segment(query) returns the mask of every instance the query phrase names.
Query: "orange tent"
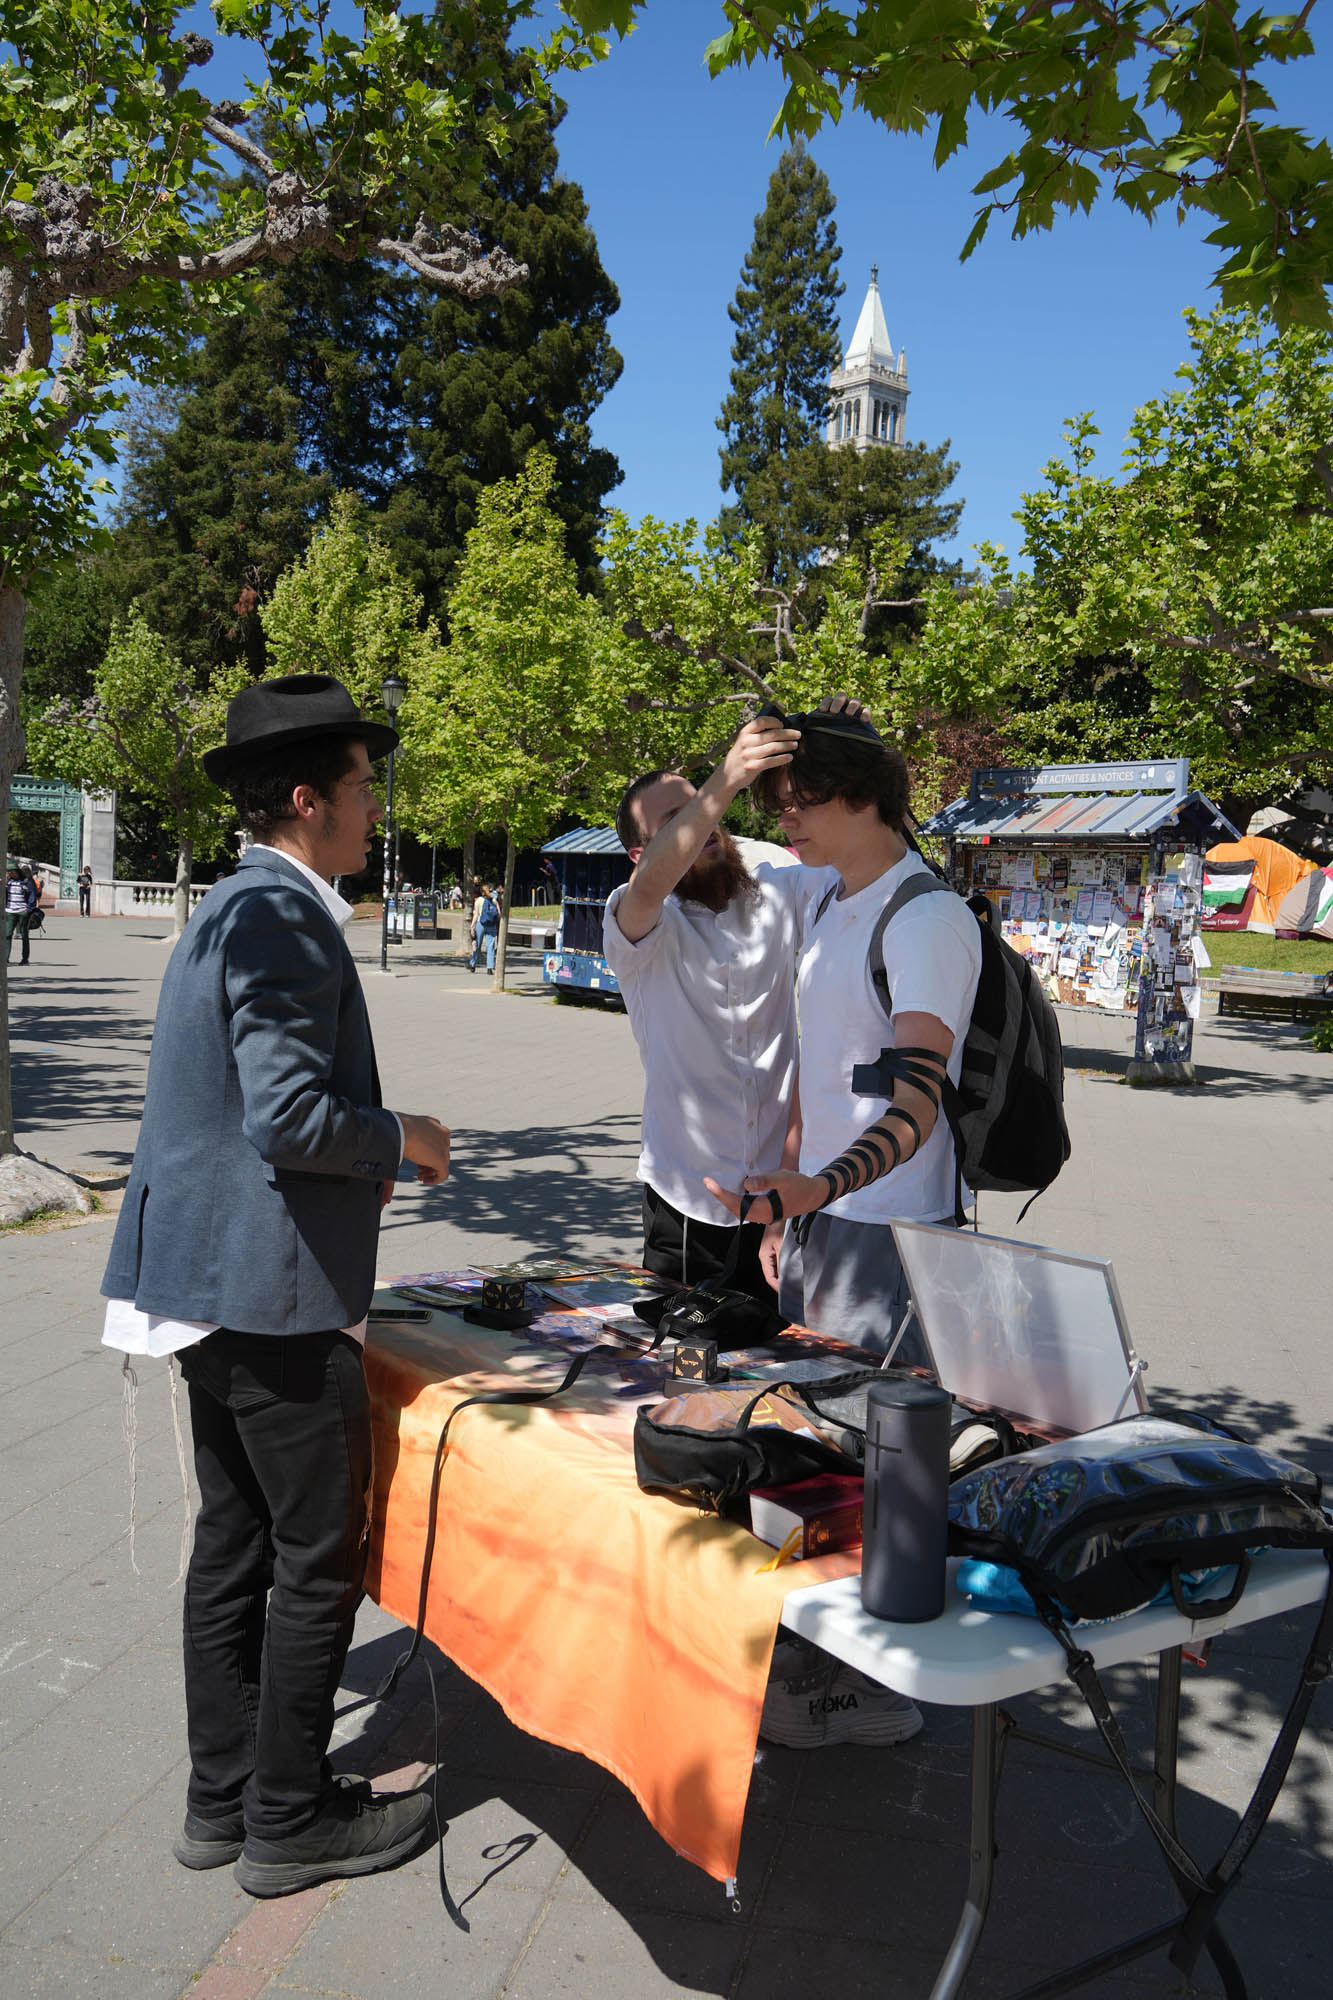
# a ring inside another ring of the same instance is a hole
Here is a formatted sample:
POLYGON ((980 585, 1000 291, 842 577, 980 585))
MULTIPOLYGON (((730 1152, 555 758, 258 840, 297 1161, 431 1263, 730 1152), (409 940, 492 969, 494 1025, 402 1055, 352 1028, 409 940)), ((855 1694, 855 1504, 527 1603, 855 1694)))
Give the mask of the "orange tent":
POLYGON ((1209 912, 1204 919, 1204 928, 1275 932, 1278 906, 1297 883, 1314 871, 1315 864, 1264 836, 1247 836, 1237 841, 1219 844, 1206 852, 1205 865, 1253 863, 1253 872, 1245 899, 1235 908, 1226 907, 1209 912))

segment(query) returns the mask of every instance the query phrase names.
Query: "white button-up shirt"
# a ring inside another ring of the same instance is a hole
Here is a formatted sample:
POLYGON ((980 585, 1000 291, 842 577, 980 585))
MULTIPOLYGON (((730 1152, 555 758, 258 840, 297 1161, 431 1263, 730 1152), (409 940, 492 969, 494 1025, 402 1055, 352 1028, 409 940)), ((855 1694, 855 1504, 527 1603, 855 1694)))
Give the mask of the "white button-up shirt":
POLYGON ((608 898, 604 931, 605 956, 619 983, 646 1072, 638 1176, 684 1215, 703 1222, 729 1224, 735 1220, 703 1186, 705 1173, 733 1190, 747 1177, 779 1167, 796 1064, 795 971, 807 916, 836 877, 833 871, 802 867, 787 851, 767 843, 739 840, 742 857, 757 887, 754 898, 737 897, 716 915, 702 905, 669 894, 655 928, 634 944, 624 936, 615 917, 624 886, 608 898))

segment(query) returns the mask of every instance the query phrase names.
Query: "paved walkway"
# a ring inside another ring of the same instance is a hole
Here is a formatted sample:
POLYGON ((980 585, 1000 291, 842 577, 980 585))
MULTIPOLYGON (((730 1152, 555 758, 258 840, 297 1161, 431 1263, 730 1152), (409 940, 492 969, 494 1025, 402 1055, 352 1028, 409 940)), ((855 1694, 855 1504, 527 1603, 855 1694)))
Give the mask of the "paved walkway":
MULTIPOLYGON (((735 1914, 716 1886, 667 1850, 617 1783, 590 1763, 521 1735, 482 1692, 441 1662, 446 1866, 467 1932, 443 1915, 430 1855, 395 1874, 259 1906, 224 1871, 191 1876, 169 1858, 185 1784, 177 1627, 182 1513, 166 1371, 146 1364, 138 1401, 137 1575, 130 1561, 120 1373, 98 1341, 108 1218, 46 1235, 0 1237, 0 1510, 7 1559, 0 1574, 0 1789, 8 1815, 0 1867, 0 1992, 7 1996, 245 2000, 261 1993, 400 2000, 427 1994, 644 2000, 667 1994, 740 1995, 745 2000, 922 2000, 950 1931, 965 1872, 966 1722, 938 1708, 915 1743, 887 1752, 759 1753, 735 1914)), ((1150 1094, 1122 1089, 1126 1024, 1066 1015, 1075 1158, 1018 1234, 1112 1258, 1155 1400, 1216 1412, 1284 1443, 1333 1475, 1333 1387, 1327 1366, 1329 1161, 1333 1156, 1333 1067, 1284 1026, 1226 1020, 1199 1035, 1204 1089, 1150 1094)), ((399 979, 366 978, 389 1103, 440 1113, 456 1130, 456 1172, 446 1190, 404 1189, 391 1208, 379 1259, 384 1275, 546 1247, 634 1250, 638 1065, 625 1018, 547 1003, 529 958, 512 996, 498 997, 429 944, 401 948, 399 979)), ((61 1164, 108 1169, 130 1158, 164 946, 146 924, 55 918, 11 992, 20 1129, 32 1150, 61 1164)), ((1169 1908, 1152 1855, 1118 1787, 1015 1746, 1001 1814, 1000 1901, 969 1997, 997 1995, 1169 1908)), ((1332 1715, 1326 1696, 1229 1923, 1256 2000, 1300 2000, 1328 1991, 1328 1916, 1333 1877, 1332 1715)), ((1302 1617, 1217 1645, 1209 1673, 1189 1675, 1184 1824, 1211 1850, 1263 1758, 1309 1621, 1302 1617)), ((392 1708, 351 1722, 338 1761, 378 1777, 421 1770, 431 1742, 425 1679, 409 1679, 392 1708)), ((398 1629, 367 1605, 348 1665, 347 1696, 373 1688, 401 1643, 398 1629)), ((1082 1989, 1130 1998, 1180 1990, 1156 1959, 1082 1989)), ((1046 1696, 1021 1706, 1086 1741, 1078 1707, 1046 1696)), ((1138 1744, 1151 1740, 1138 1672, 1122 1673, 1138 1744)), ((1019 1202, 991 1199, 984 1225, 1010 1234, 1019 1202)))

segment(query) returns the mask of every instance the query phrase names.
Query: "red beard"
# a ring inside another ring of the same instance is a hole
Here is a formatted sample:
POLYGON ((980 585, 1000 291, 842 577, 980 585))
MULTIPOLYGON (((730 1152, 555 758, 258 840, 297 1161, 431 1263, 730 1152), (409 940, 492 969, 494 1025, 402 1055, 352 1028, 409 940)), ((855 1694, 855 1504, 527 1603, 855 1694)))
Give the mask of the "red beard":
POLYGON ((738 897, 750 898, 755 892, 755 884, 746 867, 734 839, 720 827, 717 831, 718 845, 703 852, 677 884, 676 893, 679 898, 700 904, 714 914, 718 914, 738 897))

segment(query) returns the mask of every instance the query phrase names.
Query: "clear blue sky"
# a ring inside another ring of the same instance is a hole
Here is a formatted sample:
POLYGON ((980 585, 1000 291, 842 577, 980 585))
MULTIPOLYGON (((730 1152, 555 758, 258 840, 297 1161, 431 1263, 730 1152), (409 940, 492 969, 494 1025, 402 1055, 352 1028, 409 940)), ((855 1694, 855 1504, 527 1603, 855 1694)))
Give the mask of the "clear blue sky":
MULTIPOLYGON (((1204 244, 1201 222, 1146 224, 1108 200, 1046 235, 1011 243, 1002 217, 966 265, 957 260, 976 208, 969 186, 1010 148, 1004 120, 978 127, 981 140, 937 174, 931 163, 932 140, 891 137, 859 115, 812 143, 835 193, 845 286, 843 339, 849 338, 872 262, 877 262, 891 339, 908 350, 908 438, 932 444, 950 438, 959 469, 954 490, 967 501, 954 554, 990 538, 1018 551, 1013 509, 1059 446, 1064 418, 1091 409, 1103 431, 1103 466, 1112 471, 1134 407, 1166 389, 1187 351, 1182 311, 1213 304, 1209 281, 1218 256, 1204 244)), ((651 0, 642 25, 604 64, 566 81, 569 113, 558 136, 563 171, 585 190, 603 262, 622 294, 612 333, 626 366, 595 422, 596 440, 616 453, 626 477, 612 499, 632 515, 711 518, 720 504, 716 416, 727 385, 731 331, 726 310, 782 145, 765 137, 781 93, 776 73, 760 69, 710 80, 701 55, 722 20, 718 0, 651 0)), ((1333 92, 1333 58, 1323 54, 1278 76, 1273 90, 1287 121, 1327 132, 1333 92)))

